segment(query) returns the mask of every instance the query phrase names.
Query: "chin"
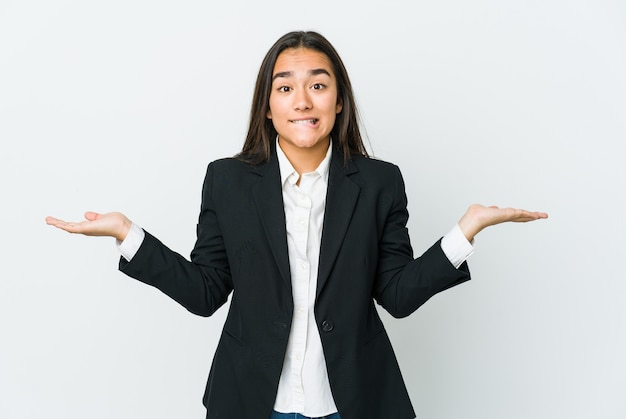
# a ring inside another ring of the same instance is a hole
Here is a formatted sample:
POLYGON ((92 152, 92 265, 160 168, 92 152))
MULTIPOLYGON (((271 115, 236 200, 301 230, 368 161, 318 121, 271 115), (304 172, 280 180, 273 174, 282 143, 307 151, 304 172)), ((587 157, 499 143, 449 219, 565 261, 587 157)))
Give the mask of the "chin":
POLYGON ((300 139, 284 140, 289 144, 294 147, 305 149, 309 149, 314 148, 318 146, 327 144, 327 141, 322 139, 316 138, 310 139, 302 138, 298 138, 300 139))

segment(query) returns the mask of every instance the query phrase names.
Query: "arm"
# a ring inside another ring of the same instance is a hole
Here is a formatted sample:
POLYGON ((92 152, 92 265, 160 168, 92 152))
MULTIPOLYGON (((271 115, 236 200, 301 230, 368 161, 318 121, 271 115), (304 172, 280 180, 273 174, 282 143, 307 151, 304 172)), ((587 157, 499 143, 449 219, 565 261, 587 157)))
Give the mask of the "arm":
MULTIPOLYGON (((414 260, 406 227, 408 219, 407 203, 402 176, 398 170, 396 179, 394 199, 386 219, 382 236, 379 242, 379 258, 375 296, 376 300, 394 317, 405 317, 412 313, 434 295, 440 292, 470 279, 467 263, 463 262, 458 267, 453 265, 444 252, 440 240, 418 258, 414 260)), ((470 206, 458 223, 459 229, 468 241, 472 241, 476 235, 486 227, 506 222, 524 222, 548 217, 544 213, 508 208, 486 207, 476 204, 470 206)))
MULTIPOLYGON (((121 271, 134 278, 159 289, 193 313, 205 316, 209 316, 225 303, 232 287, 229 267, 219 226, 212 208, 209 170, 203 190, 202 210, 198 227, 197 241, 189 261, 179 254, 171 250, 146 231, 144 240, 131 261, 121 258, 119 266, 121 271)), ((86 220, 79 222, 68 222, 52 217, 45 218, 47 223, 68 232, 90 236, 109 236, 123 242, 133 223, 125 216, 118 212, 103 214, 88 211, 85 215, 86 220)))

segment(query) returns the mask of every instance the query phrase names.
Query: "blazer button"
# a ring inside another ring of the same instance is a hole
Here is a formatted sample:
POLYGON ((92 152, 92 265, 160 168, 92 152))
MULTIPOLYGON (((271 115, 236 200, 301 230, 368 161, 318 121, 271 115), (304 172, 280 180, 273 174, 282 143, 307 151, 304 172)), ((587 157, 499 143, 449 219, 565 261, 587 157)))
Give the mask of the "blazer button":
POLYGON ((329 332, 333 330, 334 328, 334 324, 331 322, 326 320, 322 322, 322 330, 326 332, 329 332))

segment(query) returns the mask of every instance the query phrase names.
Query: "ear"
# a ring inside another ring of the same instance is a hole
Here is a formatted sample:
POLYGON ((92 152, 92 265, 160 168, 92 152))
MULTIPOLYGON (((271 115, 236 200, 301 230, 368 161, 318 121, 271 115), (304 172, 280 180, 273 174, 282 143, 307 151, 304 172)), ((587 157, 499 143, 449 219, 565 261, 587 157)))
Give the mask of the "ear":
POLYGON ((336 114, 338 114, 342 111, 343 107, 343 101, 341 97, 338 97, 337 103, 336 106, 336 114))
POLYGON ((268 110, 266 114, 266 118, 268 119, 272 119, 271 110, 268 110))

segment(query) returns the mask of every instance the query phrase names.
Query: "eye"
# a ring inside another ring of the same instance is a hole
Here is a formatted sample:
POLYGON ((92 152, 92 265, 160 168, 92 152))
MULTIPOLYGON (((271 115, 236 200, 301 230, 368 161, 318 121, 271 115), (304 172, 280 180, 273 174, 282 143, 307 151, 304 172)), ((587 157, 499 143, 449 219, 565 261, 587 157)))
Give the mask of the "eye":
POLYGON ((291 89, 287 86, 281 86, 277 89, 280 93, 281 92, 285 93, 290 91, 291 89))
POLYGON ((320 83, 316 83, 312 85, 313 90, 321 90, 325 88, 326 86, 324 84, 320 83))

